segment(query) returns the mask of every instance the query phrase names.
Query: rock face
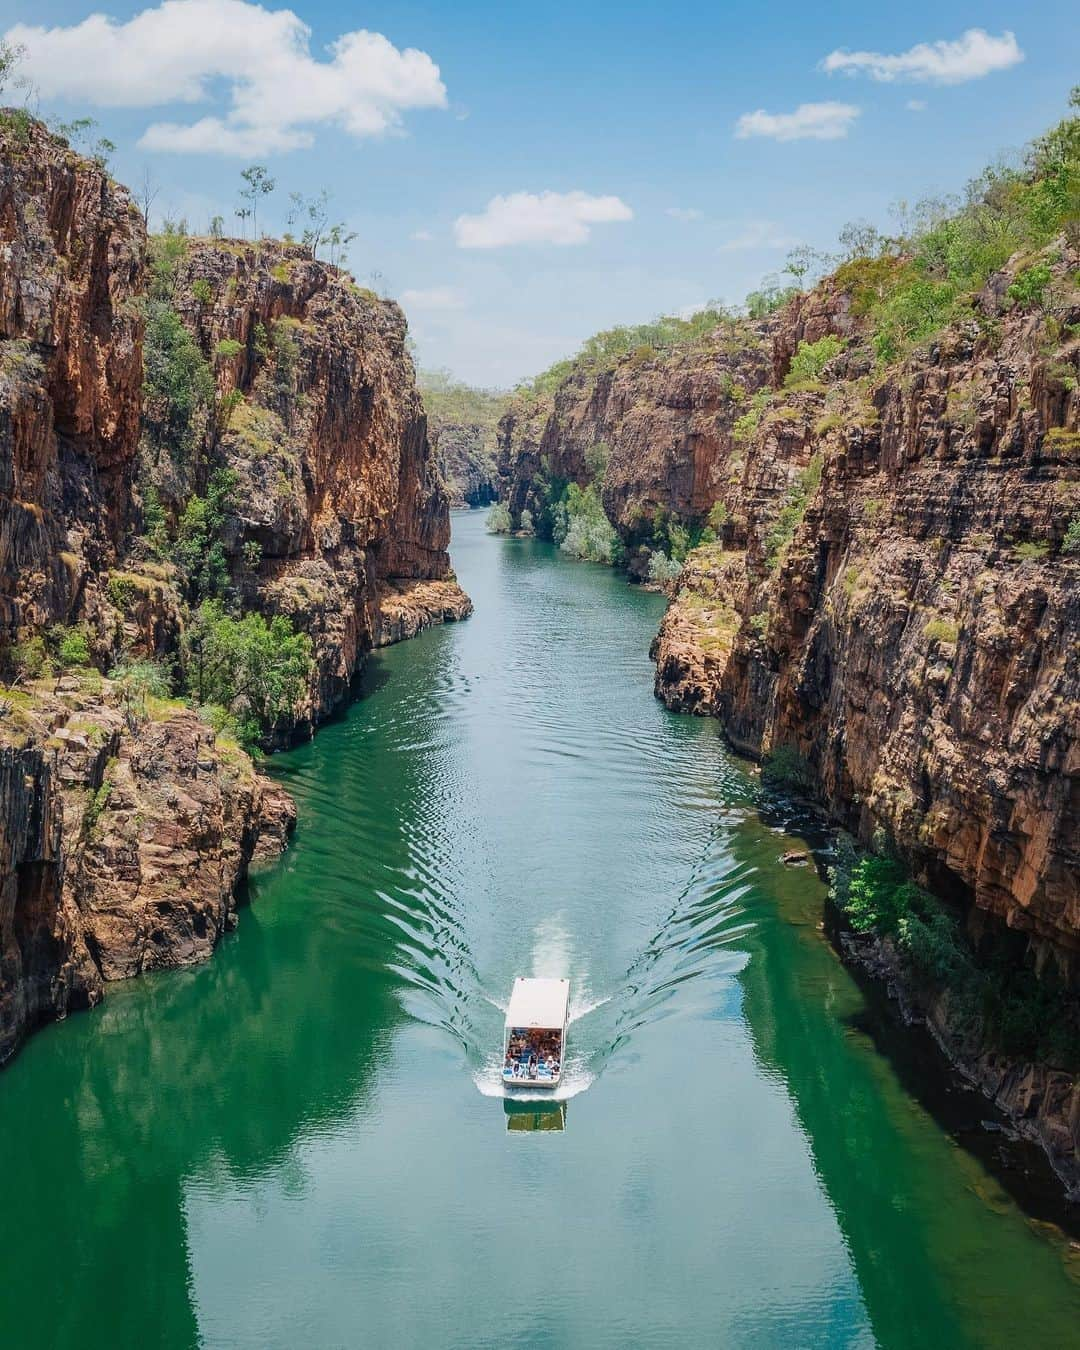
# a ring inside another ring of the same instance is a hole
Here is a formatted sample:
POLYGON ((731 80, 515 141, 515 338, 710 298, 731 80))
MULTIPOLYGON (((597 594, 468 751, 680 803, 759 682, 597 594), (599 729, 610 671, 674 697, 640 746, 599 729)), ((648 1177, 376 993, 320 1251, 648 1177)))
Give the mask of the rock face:
POLYGON ((9 1058, 25 1035, 40 1023, 101 1001, 105 981, 203 961, 235 919, 236 893, 265 827, 264 852, 279 847, 296 817, 290 798, 252 769, 250 758, 220 738, 181 704, 158 705, 153 712, 121 705, 110 685, 87 679, 63 679, 55 695, 45 685, 6 694, 0 705, 0 1063, 9 1058))
MULTIPOLYGON (((1068 524, 1080 509, 1079 343, 1067 335, 1080 315, 1080 296, 1050 337, 1039 314, 997 311, 1019 261, 987 287, 984 319, 958 326, 900 370, 875 379, 848 295, 830 281, 765 321, 719 330, 713 342, 641 361, 630 357, 595 376, 573 371, 554 394, 511 409, 501 427, 500 469, 503 494, 513 513, 541 508, 544 485, 554 479, 589 480, 589 448, 605 442, 604 506, 626 544, 633 572, 639 542, 664 510, 692 525, 721 503, 720 541, 692 553, 654 648, 658 694, 673 708, 719 716, 736 748, 757 757, 783 746, 798 753, 832 814, 864 840, 883 827, 926 882, 1048 942, 1057 955, 1080 950, 1080 846, 1077 635, 1080 630, 1080 557, 1062 549, 1068 524), (809 388, 782 389, 795 350, 830 333, 850 344, 809 388)), ((1067 290, 1080 259, 1063 239, 1050 251, 1056 282, 1067 290)))
POLYGON ((494 502, 497 496, 495 463, 490 444, 492 438, 486 428, 477 424, 463 425, 451 424, 432 428, 432 441, 437 457, 439 472, 446 486, 451 507, 458 508, 487 506, 494 502))
POLYGON ((733 424, 744 409, 745 400, 767 384, 772 371, 771 320, 756 326, 725 326, 697 348, 627 358, 595 374, 576 368, 552 394, 515 400, 500 424, 498 458, 500 493, 516 522, 525 508, 538 520, 544 515, 544 484, 569 480, 584 486, 593 479, 596 459, 606 461, 602 490, 603 507, 625 543, 631 576, 644 576, 654 525, 660 515, 687 520, 703 519, 715 501, 721 500, 741 455, 733 438, 733 424))
POLYGON ((115 184, 101 166, 77 155, 33 121, 0 125, 0 639, 13 640, 20 632, 70 617, 117 555, 127 521, 140 415, 143 323, 138 298, 143 279, 144 234, 141 217, 126 191, 115 184))
MULTIPOLYGON (((379 635, 380 588, 404 581, 439 581, 442 588, 420 626, 468 614, 472 608, 450 573, 448 501, 427 436, 426 422, 405 340, 406 324, 399 306, 358 287, 340 270, 312 259, 306 249, 263 240, 257 247, 229 241, 185 240, 175 283, 175 305, 213 367, 219 413, 204 434, 206 462, 226 465, 236 476, 235 505, 225 547, 246 606, 287 616, 314 639, 316 670, 307 706, 299 711, 300 725, 312 726, 345 698, 354 676, 379 635), (245 562, 245 546, 255 546, 258 563, 245 562)), ((152 473, 168 501, 170 467, 159 462, 152 473)))
POLYGON ((145 697, 87 667, 56 681, 35 679, 24 654, 54 625, 78 625, 99 668, 111 670, 120 654, 175 655, 186 612, 178 567, 143 535, 151 486, 173 522, 215 470, 228 470, 234 485, 221 542, 234 601, 247 610, 286 615, 314 641, 312 687, 279 739, 314 724, 344 698, 367 650, 471 610, 448 570, 449 510, 430 447, 399 310, 294 246, 186 239, 149 258, 141 214, 100 164, 77 155, 36 122, 9 118, 0 125, 0 673, 20 676, 16 688, 0 688, 0 1063, 38 1024, 100 1000, 106 981, 203 960, 234 920, 237 891, 251 860, 280 852, 296 818, 289 796, 254 771, 250 757, 179 702, 145 697), (196 389, 199 363, 212 394, 182 417, 179 401, 144 395, 144 361, 162 357, 145 338, 155 320, 171 344, 169 374, 196 389))

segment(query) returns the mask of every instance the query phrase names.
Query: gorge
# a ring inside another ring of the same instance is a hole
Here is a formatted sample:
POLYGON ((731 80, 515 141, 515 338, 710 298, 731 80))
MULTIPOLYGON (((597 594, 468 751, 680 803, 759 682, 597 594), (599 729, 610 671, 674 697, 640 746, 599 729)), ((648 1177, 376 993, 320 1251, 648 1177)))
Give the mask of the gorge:
POLYGON ((444 371, 416 372, 403 311, 301 240, 193 235, 176 219, 157 232, 105 165, 23 112, 0 114, 0 1143, 14 1166, 0 1208, 12 1244, 0 1290, 0 1322, 21 1345, 215 1345, 379 1344, 504 1345, 511 1314, 538 1344, 1068 1345, 1080 1310, 1075 1201, 1080 1195, 1080 211, 1080 119, 1071 115, 1011 171, 893 240, 866 231, 826 268, 753 294, 739 313, 719 307, 606 333, 510 394, 468 388, 444 371), (574 992, 565 1080, 550 1102, 505 1098, 497 1069, 504 999, 515 973, 568 974, 574 992))

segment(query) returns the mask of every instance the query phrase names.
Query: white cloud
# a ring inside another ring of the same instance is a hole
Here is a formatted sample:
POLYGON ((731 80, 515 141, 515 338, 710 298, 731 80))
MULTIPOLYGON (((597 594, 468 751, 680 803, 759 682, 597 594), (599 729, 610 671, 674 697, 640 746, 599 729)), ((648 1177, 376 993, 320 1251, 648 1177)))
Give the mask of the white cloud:
POLYGON ((401 302, 406 309, 429 311, 461 310, 465 304, 465 298, 460 292, 449 286, 437 286, 426 289, 407 289, 402 293, 401 302))
POLYGON ((670 207, 666 209, 665 214, 681 222, 686 223, 703 219, 704 214, 701 210, 694 208, 670 207))
POLYGON ((271 11, 246 0, 165 0, 122 23, 98 13, 70 27, 43 28, 17 24, 4 36, 27 50, 22 69, 44 98, 62 97, 87 106, 144 108, 211 102, 222 83, 230 104, 223 116, 207 115, 189 124, 162 121, 148 127, 140 143, 147 149, 251 155, 311 145, 313 126, 333 123, 355 137, 375 136, 396 130, 406 109, 446 106, 446 92, 436 65, 424 51, 397 48, 381 34, 360 30, 341 35, 328 48, 329 59, 314 59, 309 50, 311 31, 290 9, 271 11))
POLYGON ((928 106, 926 100, 916 99, 911 99, 906 102, 905 106, 908 111, 915 112, 920 112, 925 111, 928 106))
POLYGON ((783 141, 807 139, 831 140, 844 138, 862 110, 852 105, 838 102, 803 103, 791 113, 772 114, 760 109, 743 115, 737 121, 735 135, 740 139, 761 136, 783 141))
POLYGON ((744 223, 739 233, 719 246, 720 252, 759 249, 785 249, 793 247, 800 243, 800 239, 785 232, 781 226, 766 220, 755 220, 744 223))
POLYGON ((549 243, 561 246, 583 244, 589 239, 591 225, 631 220, 633 211, 617 196, 594 196, 581 191, 562 193, 547 191, 539 194, 523 192, 492 197, 482 214, 459 216, 454 225, 456 242, 461 248, 484 249, 521 244, 549 243))
POLYGON ((426 229, 417 229, 411 233, 410 237, 414 240, 422 242, 429 242, 433 240, 434 236, 432 232, 426 229))
POLYGON ((893 55, 867 51, 832 51, 821 64, 828 73, 840 71, 852 75, 864 73, 881 82, 906 81, 954 84, 981 78, 993 72, 1010 68, 1025 59, 1012 31, 1006 31, 997 38, 978 28, 968 29, 958 40, 918 44, 905 52, 893 55))

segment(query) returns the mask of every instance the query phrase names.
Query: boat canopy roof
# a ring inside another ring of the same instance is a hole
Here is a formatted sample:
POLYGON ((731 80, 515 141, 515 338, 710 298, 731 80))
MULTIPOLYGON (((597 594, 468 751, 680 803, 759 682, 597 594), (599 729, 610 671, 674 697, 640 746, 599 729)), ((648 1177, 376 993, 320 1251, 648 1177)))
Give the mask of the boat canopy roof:
POLYGON ((514 1028, 562 1029, 566 1024, 569 998, 569 980, 560 978, 519 978, 515 980, 506 1017, 506 1027, 514 1028))

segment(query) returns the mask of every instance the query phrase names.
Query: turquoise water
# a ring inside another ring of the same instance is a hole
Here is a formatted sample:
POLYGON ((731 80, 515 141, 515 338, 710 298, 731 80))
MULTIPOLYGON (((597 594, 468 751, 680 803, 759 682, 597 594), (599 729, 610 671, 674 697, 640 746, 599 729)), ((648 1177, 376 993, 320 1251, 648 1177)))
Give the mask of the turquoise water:
POLYGON ((454 560, 477 614, 376 657, 362 699, 310 743, 273 761, 300 804, 300 829, 285 859, 253 880, 251 907, 208 966, 114 987, 104 1007, 38 1034, 0 1079, 3 1254, 0 1321, 4 1346, 412 1347, 1057 1346, 1080 1344, 1080 1261, 1067 1242, 1022 1215, 998 1180, 907 1090, 913 1065, 881 1052, 881 1023, 820 932, 823 889, 814 872, 778 864, 793 837, 758 817, 754 776, 725 749, 714 723, 671 715, 653 698, 648 647, 664 605, 604 569, 566 561, 545 544, 486 536, 479 513, 455 518, 454 560), (573 1017, 564 1080, 548 1109, 505 1101, 498 1075, 502 1008, 517 973, 570 975, 573 1017))

